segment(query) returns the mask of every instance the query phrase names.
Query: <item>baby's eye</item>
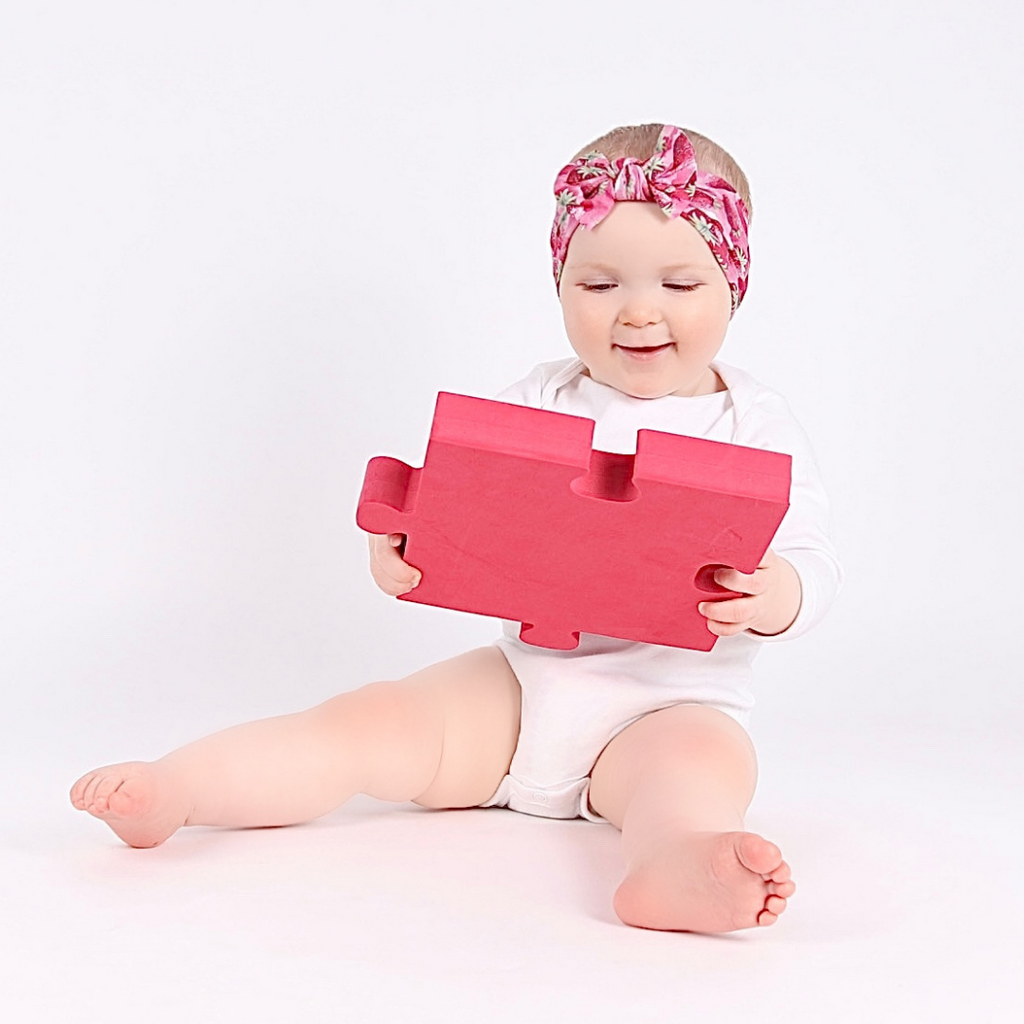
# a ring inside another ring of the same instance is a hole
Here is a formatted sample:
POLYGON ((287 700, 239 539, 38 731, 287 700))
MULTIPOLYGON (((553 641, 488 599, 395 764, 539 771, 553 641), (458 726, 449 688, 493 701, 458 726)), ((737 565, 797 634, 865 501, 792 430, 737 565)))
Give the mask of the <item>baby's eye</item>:
POLYGON ((603 292, 611 290, 615 287, 614 283, 607 282, 589 283, 585 282, 581 284, 585 291, 592 292, 603 292))
POLYGON ((664 287, 669 290, 686 292, 693 291, 701 286, 698 284, 685 284, 673 282, 665 282, 664 287))

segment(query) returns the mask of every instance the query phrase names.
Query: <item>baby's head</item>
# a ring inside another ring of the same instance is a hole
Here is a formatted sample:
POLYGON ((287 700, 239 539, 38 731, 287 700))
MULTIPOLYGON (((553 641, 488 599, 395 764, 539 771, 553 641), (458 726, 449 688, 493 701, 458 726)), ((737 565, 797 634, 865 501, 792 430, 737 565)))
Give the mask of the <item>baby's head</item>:
POLYGON ((727 152, 707 138, 669 126, 646 125, 616 129, 594 142, 559 173, 555 187, 558 204, 551 240, 555 274, 570 342, 594 379, 639 398, 706 394, 725 387, 709 365, 722 345, 729 320, 745 294, 749 256, 747 241, 749 194, 746 178, 727 152))
MULTIPOLYGON (((654 155, 662 131, 666 125, 652 123, 635 126, 623 126, 612 129, 577 152, 572 161, 578 160, 593 152, 601 152, 611 161, 623 158, 630 158, 644 162, 654 155)), ((748 179, 733 157, 722 147, 709 138, 690 129, 680 129, 690 142, 697 167, 700 171, 720 177, 730 184, 740 196, 746 208, 748 223, 752 218, 752 205, 748 179)))

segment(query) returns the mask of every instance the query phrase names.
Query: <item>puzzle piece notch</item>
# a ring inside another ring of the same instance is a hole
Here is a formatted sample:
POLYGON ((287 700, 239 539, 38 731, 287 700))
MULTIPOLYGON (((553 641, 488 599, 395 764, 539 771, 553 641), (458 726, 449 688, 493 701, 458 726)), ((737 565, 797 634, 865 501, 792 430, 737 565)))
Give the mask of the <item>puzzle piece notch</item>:
POLYGON ((587 473, 572 480, 569 488, 578 495, 602 500, 623 502, 636 500, 641 494, 633 482, 635 455, 605 452, 596 449, 592 451, 587 473))
POLYGON ((357 514, 359 525, 370 532, 407 534, 406 559, 423 571, 423 582, 402 599, 519 620, 523 641, 557 649, 573 649, 582 631, 708 651, 717 640, 695 608, 699 600, 733 594, 712 581, 713 570, 727 564, 748 573, 756 567, 784 514, 788 500, 789 456, 653 431, 639 431, 636 457, 592 450, 593 422, 584 418, 444 393, 440 394, 423 469, 416 470, 385 456, 370 461, 357 514), (606 538, 604 547, 591 541, 591 536, 606 538))

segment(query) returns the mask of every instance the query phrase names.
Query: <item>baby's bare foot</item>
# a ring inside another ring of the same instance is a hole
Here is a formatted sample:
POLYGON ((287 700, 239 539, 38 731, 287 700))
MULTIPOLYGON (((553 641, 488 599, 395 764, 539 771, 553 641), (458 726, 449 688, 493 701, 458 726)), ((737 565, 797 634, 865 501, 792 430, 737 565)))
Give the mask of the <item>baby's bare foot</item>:
POLYGON ((656 929, 717 933, 774 923, 786 908, 787 900, 796 889, 779 848, 756 834, 741 832, 724 833, 693 833, 653 852, 646 860, 633 866, 615 894, 614 907, 622 922, 635 926, 656 929))
POLYGON ((185 823, 191 807, 168 772, 158 763, 130 762, 100 768, 85 775, 72 788, 70 795, 72 804, 106 822, 119 837, 130 846, 144 848, 158 846, 185 823))

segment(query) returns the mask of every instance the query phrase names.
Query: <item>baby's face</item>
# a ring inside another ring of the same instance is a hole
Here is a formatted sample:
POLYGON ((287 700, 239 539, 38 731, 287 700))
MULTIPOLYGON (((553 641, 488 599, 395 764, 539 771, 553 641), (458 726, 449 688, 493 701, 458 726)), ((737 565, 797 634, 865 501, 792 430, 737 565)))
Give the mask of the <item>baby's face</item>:
POLYGON ((577 228, 571 238, 559 287, 564 320, 571 345, 596 380, 637 398, 708 394, 722 388, 710 365, 723 343, 731 315, 730 287, 709 248, 693 226, 681 218, 669 218, 653 203, 620 201, 594 229, 577 228))

